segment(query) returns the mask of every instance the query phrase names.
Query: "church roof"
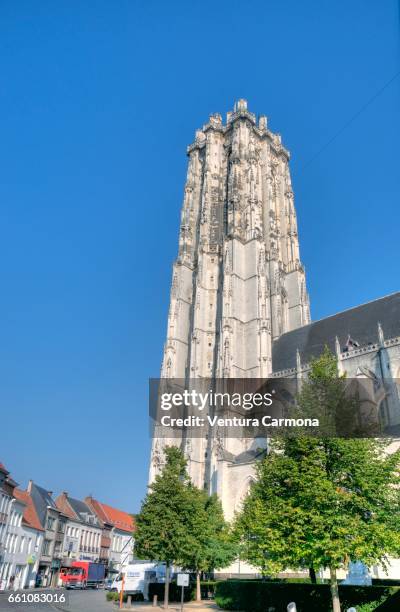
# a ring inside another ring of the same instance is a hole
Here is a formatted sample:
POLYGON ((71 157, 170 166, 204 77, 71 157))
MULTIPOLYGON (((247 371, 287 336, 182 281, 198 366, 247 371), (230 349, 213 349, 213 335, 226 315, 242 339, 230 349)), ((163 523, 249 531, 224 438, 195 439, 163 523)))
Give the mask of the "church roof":
POLYGON ((349 336, 361 346, 364 346, 378 342, 378 323, 381 324, 385 339, 400 336, 400 291, 387 296, 350 309, 314 322, 306 326, 298 328, 284 334, 272 344, 272 367, 274 372, 296 367, 296 351, 299 350, 302 363, 308 363, 312 357, 320 355, 326 345, 335 353, 335 337, 339 338, 340 347, 344 347, 349 336))

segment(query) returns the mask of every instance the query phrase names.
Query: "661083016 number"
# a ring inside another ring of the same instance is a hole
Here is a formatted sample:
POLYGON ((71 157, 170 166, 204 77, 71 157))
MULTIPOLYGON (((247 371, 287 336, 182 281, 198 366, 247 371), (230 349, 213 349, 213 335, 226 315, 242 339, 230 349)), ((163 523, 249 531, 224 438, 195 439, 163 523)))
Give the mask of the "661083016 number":
POLYGON ((8 597, 8 602, 17 604, 22 603, 26 604, 35 603, 66 603, 66 597, 65 593, 61 592, 21 592, 15 591, 17 592, 10 593, 8 597))

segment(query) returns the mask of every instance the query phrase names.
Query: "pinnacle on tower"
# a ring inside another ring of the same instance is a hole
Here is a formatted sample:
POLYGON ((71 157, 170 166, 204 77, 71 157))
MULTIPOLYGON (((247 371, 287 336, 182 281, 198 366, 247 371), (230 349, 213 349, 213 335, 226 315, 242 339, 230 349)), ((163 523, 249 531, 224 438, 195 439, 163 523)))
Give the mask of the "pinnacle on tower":
POLYGON ((243 99, 239 99, 234 105, 234 111, 236 112, 242 110, 247 110, 247 100, 243 99))

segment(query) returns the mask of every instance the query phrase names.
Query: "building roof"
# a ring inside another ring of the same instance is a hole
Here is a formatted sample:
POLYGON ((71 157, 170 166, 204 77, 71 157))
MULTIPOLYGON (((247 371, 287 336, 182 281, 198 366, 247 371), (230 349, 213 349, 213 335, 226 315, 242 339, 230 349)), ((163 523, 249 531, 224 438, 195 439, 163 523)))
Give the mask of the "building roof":
POLYGON ((101 520, 112 525, 117 529, 131 533, 135 530, 135 524, 133 516, 127 513, 92 498, 87 498, 95 510, 101 520))
POLYGON ((87 521, 85 519, 86 515, 93 515, 93 512, 86 503, 80 500, 75 499, 68 496, 68 501, 73 510, 78 517, 82 520, 87 521))
POLYGON ((67 517, 71 519, 78 520, 76 514, 70 505, 68 495, 64 492, 56 498, 55 502, 58 509, 67 517))
POLYGON ((10 473, 6 468, 3 463, 0 462, 0 471, 3 475, 2 482, 2 486, 3 488, 7 487, 11 495, 11 491, 19 484, 10 476, 10 473))
POLYGON ((7 469, 5 468, 4 464, 0 462, 0 469, 3 473, 7 474, 9 473, 7 469))
POLYGON ((274 372, 296 367, 296 352, 299 351, 301 362, 305 364, 309 362, 310 358, 319 356, 326 345, 335 353, 335 338, 338 337, 340 346, 344 347, 349 336, 361 346, 378 343, 378 322, 382 327, 384 337, 388 339, 400 336, 400 292, 387 296, 328 317, 291 331, 284 334, 273 343, 272 352, 272 367, 274 372))
POLYGON ((123 511, 117 509, 106 504, 101 503, 105 513, 109 520, 114 526, 114 527, 127 532, 132 533, 135 527, 133 516, 123 511))
POLYGON ((56 498, 56 504, 60 511, 70 519, 96 527, 100 527, 96 512, 94 512, 88 504, 83 501, 70 497, 68 493, 64 491, 56 498))
POLYGON ((32 482, 28 488, 35 508, 40 521, 42 527, 44 527, 46 518, 47 508, 49 506, 55 510, 59 511, 54 501, 50 492, 32 482))
POLYGON ((14 491, 14 497, 25 504, 25 509, 23 515, 23 521, 25 525, 34 529, 38 530, 43 531, 40 521, 31 497, 27 491, 23 491, 19 489, 15 488, 14 491))
POLYGON ((91 496, 89 496, 85 498, 85 502, 91 507, 96 514, 100 522, 104 525, 108 524, 111 528, 112 524, 109 519, 105 512, 102 504, 91 496))

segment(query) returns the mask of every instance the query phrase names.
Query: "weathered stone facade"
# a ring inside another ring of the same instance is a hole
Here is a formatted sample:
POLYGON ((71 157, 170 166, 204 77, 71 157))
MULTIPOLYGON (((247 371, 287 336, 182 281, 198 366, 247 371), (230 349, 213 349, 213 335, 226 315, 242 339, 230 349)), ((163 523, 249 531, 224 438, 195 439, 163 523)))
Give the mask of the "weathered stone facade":
MULTIPOLYGON (((180 227, 178 258, 174 264, 167 335, 161 377, 188 380, 195 378, 261 378, 283 376, 301 378, 306 375, 310 356, 317 356, 327 344, 337 353, 340 367, 352 376, 375 377, 383 381, 386 391, 380 410, 382 423, 396 427, 400 422, 398 391, 395 379, 400 377, 400 293, 311 324, 304 268, 300 259, 295 207, 289 169, 289 154, 282 144, 280 136, 268 130, 266 117, 257 118, 247 108, 247 102, 240 99, 224 124, 219 114, 212 115, 208 123, 196 133, 195 142, 188 147, 189 162, 180 227)), ((210 432, 207 438, 180 440, 188 458, 190 474, 195 484, 217 492, 221 499, 227 518, 231 518, 247 491, 254 472, 254 463, 260 454, 260 440, 241 440, 223 439, 210 432)), ((150 480, 160 467, 162 445, 169 442, 155 438, 153 443, 150 480)))
MULTIPOLYGON (((196 132, 195 142, 188 147, 189 162, 181 220, 178 257, 174 265, 167 335, 161 377, 182 379, 199 378, 256 378, 269 376, 272 370, 272 342, 283 333, 308 323, 310 319, 304 269, 300 260, 296 216, 288 164, 289 154, 282 144, 280 136, 268 130, 266 117, 260 117, 258 123, 254 114, 248 111, 246 101, 240 99, 224 125, 219 114, 213 114, 203 129, 196 132)), ((187 440, 191 475, 196 484, 216 487, 217 456, 207 440, 187 440)), ((244 440, 234 448, 221 450, 239 454, 249 446, 244 440)), ((153 452, 153 473, 158 461, 153 452)))
POLYGON ((188 149, 189 162, 181 220, 178 259, 174 265, 167 338, 162 369, 162 376, 179 378, 196 377, 256 377, 271 373, 271 341, 285 332, 308 323, 310 319, 304 269, 300 261, 296 217, 288 165, 289 155, 278 136, 268 131, 266 117, 261 117, 257 125, 255 116, 247 110, 246 101, 240 100, 224 126, 220 115, 211 115, 209 123, 196 133, 196 140, 188 149))

